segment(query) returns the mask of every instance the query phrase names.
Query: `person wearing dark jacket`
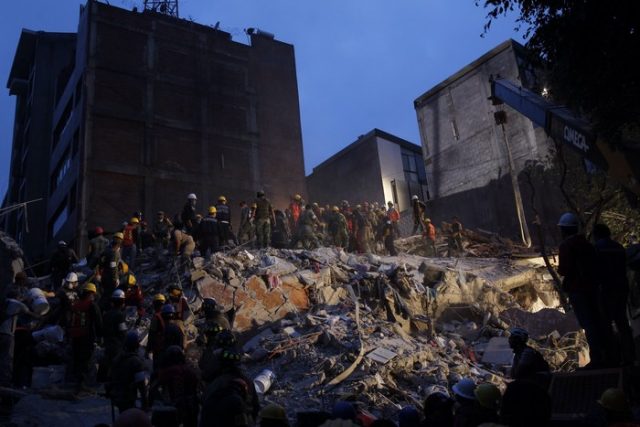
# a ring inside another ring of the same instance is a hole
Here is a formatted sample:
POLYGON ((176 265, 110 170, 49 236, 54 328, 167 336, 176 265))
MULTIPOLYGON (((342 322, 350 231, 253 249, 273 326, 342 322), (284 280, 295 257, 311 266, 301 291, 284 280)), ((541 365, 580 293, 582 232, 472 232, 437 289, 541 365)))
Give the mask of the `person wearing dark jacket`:
POLYGON ((73 264, 78 262, 78 257, 73 249, 69 247, 65 241, 59 241, 57 250, 52 255, 50 260, 51 282, 51 290, 55 291, 62 285, 62 281, 70 271, 73 264))
POLYGON ((216 217, 217 213, 217 208, 214 206, 210 206, 208 212, 208 216, 202 219, 198 228, 198 233, 201 255, 205 257, 211 256, 219 250, 219 225, 216 217))
POLYGON ((189 234, 193 233, 196 221, 196 210, 197 198, 195 194, 192 193, 187 196, 187 200, 179 217, 180 221, 184 226, 185 231, 189 234))
POLYGON ((599 298, 604 316, 604 320, 608 323, 614 322, 618 333, 619 356, 611 354, 610 359, 619 361, 624 365, 632 364, 635 359, 635 348, 632 331, 627 314, 627 303, 629 292, 629 285, 627 275, 627 267, 626 252, 623 246, 612 239, 610 230, 605 224, 596 224, 593 229, 597 259, 596 269, 598 282, 600 286, 599 293, 599 298))
POLYGON ((229 240, 231 240, 237 245, 236 239, 232 232, 231 215, 230 207, 227 203, 227 200, 225 196, 219 196, 217 205, 215 207, 217 211, 216 216, 217 221, 219 226, 219 242, 220 246, 224 247, 229 245, 229 240))
POLYGON ((543 385, 545 377, 551 372, 548 364, 540 353, 533 348, 527 345, 528 337, 528 332, 521 328, 514 328, 510 331, 509 344, 514 353, 511 371, 511 375, 512 379, 531 380, 537 382, 543 385))
POLYGON ((579 325, 584 329, 589 348, 590 358, 590 367, 595 368, 605 366, 607 362, 606 357, 607 337, 611 335, 611 328, 606 325, 602 318, 598 299, 597 258, 596 250, 587 240, 584 235, 579 233, 579 224, 578 217, 572 213, 564 213, 558 222, 563 240, 559 247, 559 260, 558 273, 564 277, 562 287, 568 296, 579 325))
POLYGON ((426 210, 426 206, 424 202, 420 201, 417 195, 412 195, 412 207, 413 213, 414 227, 411 235, 415 235, 419 229, 423 232, 426 231, 424 227, 423 218, 425 214, 426 210))
POLYGON ((103 337, 105 353, 103 359, 100 364, 99 375, 100 378, 105 378, 110 370, 111 364, 118 354, 122 351, 127 331, 126 319, 124 310, 125 302, 125 292, 116 288, 111 297, 111 309, 104 315, 103 322, 103 337))
POLYGON ((143 410, 149 408, 147 379, 148 375, 145 369, 143 359, 138 355, 139 343, 139 337, 136 331, 129 331, 126 336, 123 350, 113 362, 113 367, 111 371, 111 378, 107 388, 107 392, 111 399, 114 405, 118 408, 120 413, 126 410, 134 407, 139 394, 141 405, 143 410))

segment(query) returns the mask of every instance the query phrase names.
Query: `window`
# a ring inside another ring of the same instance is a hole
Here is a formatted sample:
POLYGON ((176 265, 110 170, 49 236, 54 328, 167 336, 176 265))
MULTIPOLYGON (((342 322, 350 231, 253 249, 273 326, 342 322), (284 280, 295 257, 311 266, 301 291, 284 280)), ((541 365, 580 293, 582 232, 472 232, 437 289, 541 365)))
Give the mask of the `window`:
POLYGON ((79 150, 79 149, 80 129, 78 127, 74 133, 72 141, 72 157, 76 157, 75 156, 79 150))
POLYGON ((49 234, 52 239, 57 235, 60 230, 65 224, 69 216, 69 212, 67 204, 67 200, 65 199, 60 206, 52 218, 50 222, 49 229, 49 234))
POLYGON ((62 134, 66 128, 71 118, 73 108, 71 100, 70 100, 67 105, 56 126, 54 131, 52 145, 52 151, 56 147, 59 141, 62 134))
POLYGON ((70 150, 68 147, 63 156, 54 170, 50 180, 50 195, 54 192, 63 180, 70 169, 71 165, 72 158, 70 154, 70 150))

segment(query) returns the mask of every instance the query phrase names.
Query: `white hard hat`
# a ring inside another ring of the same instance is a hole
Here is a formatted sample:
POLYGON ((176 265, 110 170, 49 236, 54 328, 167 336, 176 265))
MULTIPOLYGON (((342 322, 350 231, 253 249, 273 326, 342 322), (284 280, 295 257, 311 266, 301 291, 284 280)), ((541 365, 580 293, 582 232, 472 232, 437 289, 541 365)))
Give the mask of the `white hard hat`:
POLYGON ((418 200, 419 199, 417 195, 413 195, 412 198, 412 200, 418 200))
POLYGON ((78 278, 76 273, 74 272, 69 272, 65 279, 68 282, 78 282, 78 278))
POLYGON ((188 200, 197 200, 197 196, 193 193, 190 193, 187 197, 188 200))
POLYGON ((125 298, 125 294, 124 291, 120 289, 116 289, 112 294, 111 298, 114 299, 123 299, 125 298))
POLYGON ((64 241, 62 240, 58 242, 58 246, 67 246, 67 243, 64 241))
POLYGON ((561 227, 577 227, 579 226, 579 222, 578 217, 574 213, 568 212, 566 213, 565 213, 561 216, 557 225, 561 227))

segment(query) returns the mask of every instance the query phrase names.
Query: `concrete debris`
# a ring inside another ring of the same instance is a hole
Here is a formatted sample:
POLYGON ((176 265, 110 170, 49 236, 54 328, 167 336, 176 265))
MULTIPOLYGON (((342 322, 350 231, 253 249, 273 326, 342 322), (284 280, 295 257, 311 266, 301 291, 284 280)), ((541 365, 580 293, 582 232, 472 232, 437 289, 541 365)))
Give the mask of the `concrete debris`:
MULTIPOLYGON (((353 399, 380 412, 374 415, 393 416, 400 406, 411 405, 420 407, 429 389, 438 386, 448 389, 465 375, 503 387, 511 355, 504 341, 510 326, 523 326, 531 331, 532 344, 541 351, 555 369, 570 370, 583 363, 585 340, 574 321, 558 310, 559 300, 544 278, 545 270, 539 264, 500 258, 425 258, 415 254, 418 250, 396 256, 346 254, 340 249, 324 247, 312 251, 272 249, 215 254, 208 260, 196 257, 189 268, 179 268, 164 254, 145 253, 140 256, 136 274, 150 305, 152 296, 174 282, 180 282, 195 314, 204 298, 213 297, 232 319, 233 329, 239 335, 247 371, 254 379, 262 373, 259 383, 263 403, 279 403, 291 411, 292 420, 297 412, 328 410, 335 399, 353 399), (528 300, 517 293, 527 286, 528 300), (538 312, 532 312, 533 301, 538 312)), ((187 358, 197 360, 200 350, 196 343, 197 327, 189 325, 187 358)), ((419 236, 398 241, 398 248, 416 247, 419 236)), ((150 323, 147 316, 136 326, 144 336, 150 323)), ((56 346, 56 342, 45 340, 38 345, 56 346)), ((108 410, 103 401, 95 411, 108 410)), ((17 411, 14 418, 19 420, 25 413, 17 411)))

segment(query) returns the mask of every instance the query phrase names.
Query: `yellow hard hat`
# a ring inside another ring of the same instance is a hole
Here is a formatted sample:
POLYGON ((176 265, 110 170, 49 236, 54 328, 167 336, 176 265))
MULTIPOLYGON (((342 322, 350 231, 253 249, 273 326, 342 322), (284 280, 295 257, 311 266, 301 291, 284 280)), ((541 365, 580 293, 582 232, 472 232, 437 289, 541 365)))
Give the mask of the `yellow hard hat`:
POLYGON ((259 414, 261 419, 268 419, 273 420, 288 421, 285 410, 282 406, 275 404, 269 404, 262 408, 259 414))
POLYGON ((218 201, 222 202, 226 202, 227 200, 225 196, 223 195, 222 195, 218 197, 218 201))
POLYGON ((118 239, 123 240, 124 238, 124 236, 122 232, 117 232, 115 233, 114 233, 113 237, 114 239, 118 239))
POLYGON ((484 407, 490 409, 495 410, 499 407, 501 396, 500 390, 494 384, 488 383, 477 385, 474 391, 474 394, 479 404, 484 407))
POLYGON ((119 264, 119 269, 121 270, 122 274, 126 274, 129 272, 129 268, 128 264, 124 261, 121 260, 119 264))
POLYGON ((295 194, 294 196, 294 200, 299 201, 302 199, 301 195, 299 194, 295 194))
POLYGON ((97 289, 95 284, 91 283, 88 283, 83 286, 83 291, 97 293, 97 289))
POLYGON ((137 217, 132 217, 130 221, 130 223, 135 224, 139 224, 140 221, 139 220, 137 217))
POLYGON ((132 286, 136 285, 137 281, 136 277, 133 274, 129 273, 127 278, 127 282, 128 286, 132 286))
POLYGON ((164 303, 166 302, 166 299, 164 295, 162 294, 156 294, 153 299, 154 302, 157 301, 164 303))
POLYGON ((605 390, 598 401, 601 406, 606 409, 615 412, 625 412, 629 411, 629 405, 627 399, 623 390, 616 388, 610 388, 605 390))
POLYGON ((217 210, 215 206, 210 206, 208 209, 209 214, 213 214, 217 213, 217 210))

